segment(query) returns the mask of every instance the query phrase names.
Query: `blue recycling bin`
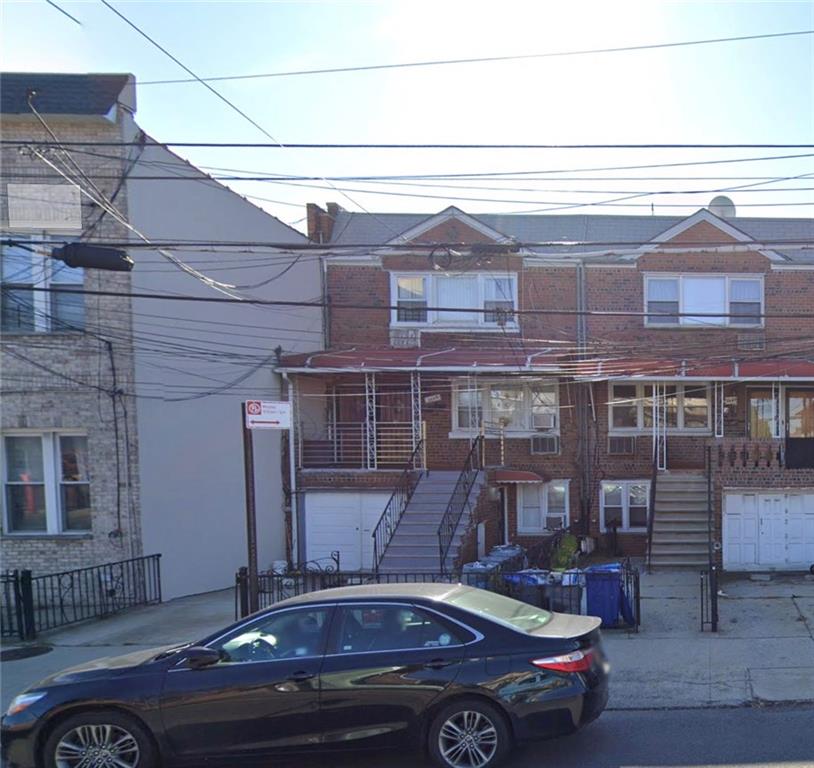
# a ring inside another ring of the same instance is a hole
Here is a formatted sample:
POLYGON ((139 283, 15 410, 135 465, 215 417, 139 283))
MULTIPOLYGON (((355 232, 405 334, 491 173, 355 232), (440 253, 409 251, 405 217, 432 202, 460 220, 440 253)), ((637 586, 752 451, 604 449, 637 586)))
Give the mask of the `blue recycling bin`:
POLYGON ((503 578, 509 589, 510 595, 516 599, 538 607, 544 607, 546 600, 546 588, 549 572, 544 570, 529 569, 524 571, 504 574, 503 578))
POLYGON ((616 625, 621 611, 622 579, 621 565, 617 563, 605 565, 593 566, 585 569, 586 591, 586 608, 588 615, 598 616, 602 622, 602 626, 611 627, 616 625))

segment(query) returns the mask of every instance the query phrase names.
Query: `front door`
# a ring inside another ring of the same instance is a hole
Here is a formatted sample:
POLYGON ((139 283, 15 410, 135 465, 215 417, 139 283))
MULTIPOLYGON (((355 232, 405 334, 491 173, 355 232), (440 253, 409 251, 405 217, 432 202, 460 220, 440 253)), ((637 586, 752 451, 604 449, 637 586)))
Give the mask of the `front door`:
POLYGON ((791 469, 800 468, 814 468, 814 389, 787 389, 786 412, 787 429, 786 450, 786 466, 791 469))
POLYGON ((761 565, 772 566, 784 565, 786 561, 786 524, 785 495, 766 494, 758 496, 759 510, 759 522, 758 541, 759 561, 761 565))
POLYGON ((167 671, 160 701, 161 714, 168 740, 176 756, 184 759, 229 758, 235 766, 241 758, 289 748, 313 746, 321 741, 319 710, 319 678, 332 607, 318 606, 279 610, 244 625, 208 646, 223 652, 223 661, 203 669, 192 670, 180 665, 167 671))

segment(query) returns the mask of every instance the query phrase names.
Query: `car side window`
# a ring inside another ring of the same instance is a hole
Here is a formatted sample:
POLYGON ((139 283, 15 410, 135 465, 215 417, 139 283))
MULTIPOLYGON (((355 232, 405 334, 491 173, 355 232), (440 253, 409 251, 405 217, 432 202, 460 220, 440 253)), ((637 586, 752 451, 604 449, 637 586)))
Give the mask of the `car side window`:
POLYGON ((441 647, 461 645, 463 640, 456 632, 430 613, 409 605, 367 605, 339 607, 337 619, 339 630, 337 646, 338 654, 441 647))
POLYGON ((314 609, 302 608, 274 613, 247 626, 242 627, 212 646, 221 652, 222 658, 220 663, 255 662, 321 655, 323 652, 329 613, 327 608, 314 609))

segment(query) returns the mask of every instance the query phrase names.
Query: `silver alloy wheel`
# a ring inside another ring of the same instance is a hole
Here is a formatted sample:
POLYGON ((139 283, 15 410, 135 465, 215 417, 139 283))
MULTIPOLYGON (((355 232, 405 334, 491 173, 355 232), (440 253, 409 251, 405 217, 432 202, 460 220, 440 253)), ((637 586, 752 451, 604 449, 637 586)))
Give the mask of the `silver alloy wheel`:
POLYGON ((491 720, 481 712, 466 710, 454 714, 444 722, 439 732, 438 743, 440 754, 451 768, 483 768, 491 762, 497 750, 498 744, 497 730, 491 720))
POLYGON ((139 763, 140 752, 136 738, 121 726, 108 724, 89 724, 79 726, 69 731, 61 738, 56 747, 54 757, 57 768, 136 768, 139 763))

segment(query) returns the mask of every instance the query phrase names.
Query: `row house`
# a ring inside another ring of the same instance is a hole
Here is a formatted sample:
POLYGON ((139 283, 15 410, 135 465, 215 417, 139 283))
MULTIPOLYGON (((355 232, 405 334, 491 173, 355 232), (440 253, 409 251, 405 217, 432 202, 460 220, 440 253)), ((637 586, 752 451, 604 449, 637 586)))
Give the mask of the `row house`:
POLYGON ((814 559, 814 261, 804 248, 814 237, 812 220, 738 217, 726 198, 688 217, 577 215, 470 215, 453 206, 435 215, 348 213, 335 204, 308 207, 309 237, 330 249, 324 263, 327 345, 321 352, 284 357, 281 364, 293 410, 290 464, 293 550, 299 560, 320 560, 339 550, 343 568, 406 571, 449 569, 476 557, 495 544, 517 542, 534 551, 563 528, 608 551, 649 556, 656 566, 705 566, 711 555, 729 569, 807 569, 814 559))

